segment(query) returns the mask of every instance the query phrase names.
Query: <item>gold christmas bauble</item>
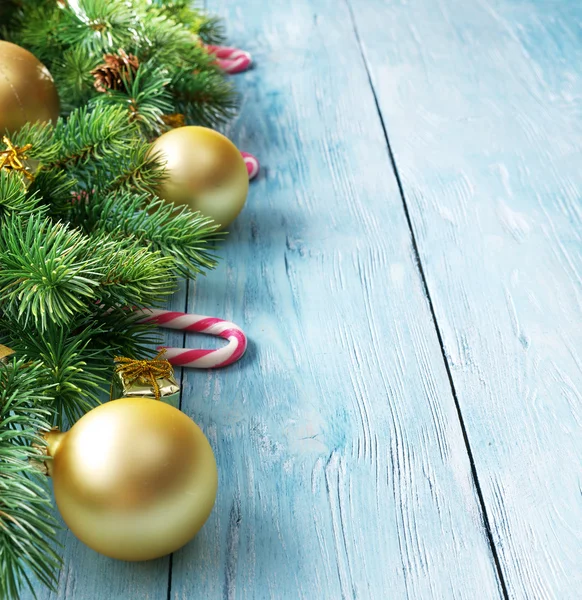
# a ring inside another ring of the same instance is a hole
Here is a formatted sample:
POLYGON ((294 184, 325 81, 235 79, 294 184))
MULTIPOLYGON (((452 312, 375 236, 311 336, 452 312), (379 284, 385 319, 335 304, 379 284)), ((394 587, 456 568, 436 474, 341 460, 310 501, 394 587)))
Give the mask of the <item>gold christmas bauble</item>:
POLYGON ((215 501, 217 486, 217 467, 210 444, 198 426, 184 413, 164 402, 142 397, 131 397, 107 402, 86 414, 67 432, 50 432, 46 434, 49 455, 54 458, 47 463, 52 478, 56 502, 65 523, 80 540, 96 551, 113 558, 129 561, 149 560, 171 553, 184 545, 198 532, 209 516, 215 501))
POLYGON ((59 115, 60 108, 57 90, 51 75, 48 70, 32 53, 17 45, 4 41, 0 41, 0 134, 17 132, 26 122, 47 121, 56 121, 59 115))
POLYGON ((158 189, 159 196, 178 205, 187 205, 192 209, 212 218, 224 228, 232 222, 242 209, 246 200, 249 185, 247 169, 241 154, 234 144, 223 135, 211 129, 195 126, 175 128, 165 133, 154 142, 152 150, 159 153, 167 170, 167 178, 158 189))

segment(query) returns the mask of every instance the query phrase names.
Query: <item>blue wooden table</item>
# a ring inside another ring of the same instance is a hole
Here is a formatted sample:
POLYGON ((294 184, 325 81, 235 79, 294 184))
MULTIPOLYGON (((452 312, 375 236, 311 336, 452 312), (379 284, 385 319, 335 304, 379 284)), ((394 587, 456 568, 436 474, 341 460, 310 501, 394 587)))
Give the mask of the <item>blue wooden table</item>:
MULTIPOLYGON (((182 410, 202 425, 216 453, 221 481, 215 511, 197 539, 174 555, 151 563, 127 564, 100 557, 63 530, 65 561, 56 594, 39 597, 77 600, 306 599, 572 599, 582 597, 582 2, 575 0, 275 0, 248 4, 232 0, 211 0, 208 8, 226 17, 231 41, 253 53, 256 69, 237 77, 243 109, 227 133, 242 148, 258 155, 265 167, 221 252, 221 266, 209 276, 183 286, 171 308, 229 318, 244 327, 251 339, 248 355, 236 366, 216 372, 183 372, 182 410)), ((173 333, 168 341, 182 345, 183 336, 173 333)))

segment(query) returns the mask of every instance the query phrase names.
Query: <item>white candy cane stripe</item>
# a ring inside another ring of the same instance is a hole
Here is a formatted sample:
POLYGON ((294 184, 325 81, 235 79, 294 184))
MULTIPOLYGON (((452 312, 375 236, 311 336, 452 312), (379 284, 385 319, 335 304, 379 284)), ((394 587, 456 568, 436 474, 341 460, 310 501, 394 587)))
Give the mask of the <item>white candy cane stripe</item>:
POLYGON ((248 175, 250 180, 254 179, 258 174, 260 169, 260 165, 258 159, 250 153, 245 152, 241 152, 247 169, 248 175))
POLYGON ((166 357, 172 365, 195 368, 216 368, 229 365, 241 358, 247 348, 247 339, 242 329, 233 323, 221 319, 199 315, 171 311, 152 309, 145 309, 140 312, 145 316, 140 322, 155 324, 163 328, 197 332, 226 339, 230 342, 224 347, 214 350, 169 348, 163 347, 166 351, 166 357))

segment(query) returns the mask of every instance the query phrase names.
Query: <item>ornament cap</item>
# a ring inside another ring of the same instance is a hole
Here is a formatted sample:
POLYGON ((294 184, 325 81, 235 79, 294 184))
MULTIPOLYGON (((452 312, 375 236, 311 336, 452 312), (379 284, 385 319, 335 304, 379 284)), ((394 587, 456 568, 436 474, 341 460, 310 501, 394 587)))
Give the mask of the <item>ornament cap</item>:
MULTIPOLYGON (((47 432, 43 436, 47 443, 46 451, 47 457, 54 458, 59 449, 61 444, 68 433, 69 432, 61 432, 58 428, 54 428, 47 432)), ((45 463, 49 476, 52 476, 52 460, 47 460, 45 463)))

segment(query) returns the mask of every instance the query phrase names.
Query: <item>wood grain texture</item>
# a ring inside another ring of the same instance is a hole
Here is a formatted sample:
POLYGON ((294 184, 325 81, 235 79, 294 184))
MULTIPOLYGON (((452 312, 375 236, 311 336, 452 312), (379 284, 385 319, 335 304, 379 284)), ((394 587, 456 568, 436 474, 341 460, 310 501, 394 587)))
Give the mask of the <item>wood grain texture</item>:
POLYGON ((428 285, 454 381, 510 598, 578 599, 582 585, 582 327, 582 171, 580 167, 582 140, 582 4, 576 0, 548 1, 534 0, 352 1, 353 12, 401 178, 428 285))
POLYGON ((195 541, 173 557, 171 598, 279 599, 498 598, 500 593, 444 363, 414 257, 409 232, 373 98, 346 7, 330 0, 273 1, 253 7, 230 1, 209 3, 226 18, 231 42, 253 52, 257 69, 236 78, 243 96, 243 111, 228 133, 240 147, 258 155, 264 166, 262 178, 251 186, 249 201, 221 250, 223 260, 219 269, 190 288, 189 311, 231 319, 245 329, 251 341, 247 358, 225 371, 185 373, 182 409, 202 425, 215 449, 221 475, 216 510, 195 541))

